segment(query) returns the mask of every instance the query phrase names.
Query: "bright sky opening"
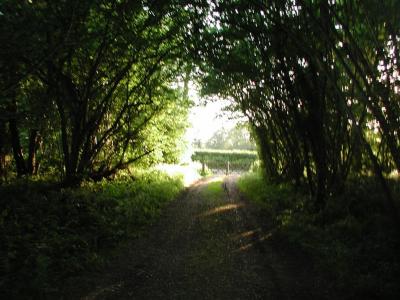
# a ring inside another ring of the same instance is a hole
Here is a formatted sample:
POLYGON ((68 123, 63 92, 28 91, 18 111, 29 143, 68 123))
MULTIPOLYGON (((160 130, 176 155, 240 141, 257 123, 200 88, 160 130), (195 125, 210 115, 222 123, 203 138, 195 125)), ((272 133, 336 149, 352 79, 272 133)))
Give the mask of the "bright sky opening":
POLYGON ((195 105, 190 111, 189 118, 190 126, 186 133, 185 138, 191 145, 195 140, 199 140, 203 143, 212 137, 215 132, 222 128, 230 129, 237 125, 239 122, 243 121, 243 117, 241 118, 236 115, 235 116, 230 112, 223 111, 225 107, 229 106, 229 101, 223 99, 205 102, 204 99, 201 99, 194 85, 191 85, 189 95, 190 99, 194 101, 195 105))

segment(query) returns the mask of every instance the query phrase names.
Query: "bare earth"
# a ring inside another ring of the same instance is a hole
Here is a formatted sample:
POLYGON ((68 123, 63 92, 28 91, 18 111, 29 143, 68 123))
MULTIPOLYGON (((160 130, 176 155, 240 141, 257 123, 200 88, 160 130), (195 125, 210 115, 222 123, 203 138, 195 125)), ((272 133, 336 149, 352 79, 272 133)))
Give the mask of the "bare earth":
POLYGON ((285 246, 272 238, 273 232, 268 226, 268 220, 264 220, 257 208, 247 202, 238 192, 235 183, 237 176, 223 177, 223 196, 216 199, 207 199, 204 192, 209 182, 218 179, 214 178, 199 181, 188 189, 182 196, 167 207, 158 223, 152 227, 147 235, 130 243, 112 264, 103 271, 92 276, 90 284, 91 288, 80 289, 77 281, 75 288, 71 286, 65 294, 65 298, 78 299, 237 299, 328 299, 334 297, 328 293, 320 276, 316 275, 308 261, 301 255, 296 255, 296 251, 286 251, 285 246))

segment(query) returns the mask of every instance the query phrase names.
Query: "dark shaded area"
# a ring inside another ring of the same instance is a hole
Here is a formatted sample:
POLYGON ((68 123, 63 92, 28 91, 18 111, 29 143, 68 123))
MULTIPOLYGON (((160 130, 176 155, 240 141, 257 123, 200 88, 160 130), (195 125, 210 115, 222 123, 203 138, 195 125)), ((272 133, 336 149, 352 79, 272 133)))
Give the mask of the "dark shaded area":
POLYGON ((290 185, 266 185, 261 175, 254 173, 241 177, 239 181, 239 188, 246 196, 260 206, 262 218, 268 221, 269 226, 274 229, 274 238, 284 243, 293 255, 297 253, 305 253, 320 272, 324 273, 329 279, 327 285, 340 293, 342 299, 397 299, 400 292, 398 284, 400 273, 399 253, 400 245, 396 228, 392 219, 387 217, 385 210, 382 206, 381 195, 376 182, 371 178, 364 178, 364 185, 359 185, 359 180, 350 183, 352 188, 348 191, 339 196, 332 196, 327 199, 327 206, 317 214, 307 204, 308 198, 304 192, 294 190, 290 185))
POLYGON ((321 275, 314 270, 312 262, 299 251, 289 251, 287 244, 276 239, 272 239, 271 228, 260 215, 260 209, 252 205, 240 197, 235 186, 236 177, 226 177, 223 181, 212 182, 213 178, 201 181, 194 185, 179 199, 168 207, 157 224, 149 232, 147 236, 128 244, 117 260, 100 273, 91 273, 82 278, 78 278, 66 289, 65 294, 71 293, 79 284, 84 282, 92 287, 84 292, 73 293, 67 298, 74 299, 84 296, 88 299, 309 299, 337 299, 337 295, 328 286, 321 275))
POLYGON ((5 299, 61 299, 65 280, 88 270, 94 271, 104 265, 123 242, 137 237, 156 219, 165 203, 174 199, 184 186, 179 179, 169 177, 163 174, 153 173, 138 175, 134 178, 120 179, 112 182, 92 183, 79 188, 61 188, 59 183, 37 182, 22 180, 5 187, 0 187, 0 204, 2 209, 0 216, 0 296, 5 299))

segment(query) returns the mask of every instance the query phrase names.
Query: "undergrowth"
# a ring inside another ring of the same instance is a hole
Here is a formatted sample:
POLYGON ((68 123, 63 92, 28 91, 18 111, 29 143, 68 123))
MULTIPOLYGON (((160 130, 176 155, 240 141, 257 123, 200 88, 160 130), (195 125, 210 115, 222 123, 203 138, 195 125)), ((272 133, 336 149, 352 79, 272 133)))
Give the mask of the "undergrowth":
MULTIPOLYGON (((400 246, 398 235, 394 223, 387 215, 382 206, 382 195, 379 187, 372 178, 361 178, 351 181, 342 195, 329 197, 325 209, 318 213, 314 213, 308 208, 309 198, 303 193, 296 191, 289 186, 267 184, 259 173, 251 173, 240 178, 238 185, 240 190, 263 209, 266 220, 270 220, 276 238, 286 243, 290 248, 307 254, 318 269, 328 275, 331 283, 330 287, 343 294, 345 299, 400 299, 400 264, 399 260, 400 246)), ((398 183, 392 182, 395 192, 398 183)))
POLYGON ((56 184, 43 181, 36 182, 24 180, 16 181, 9 185, 0 187, 0 295, 0 299, 52 298, 59 290, 63 280, 80 272, 97 268, 104 264, 108 253, 120 243, 130 238, 139 236, 146 226, 155 221, 163 205, 175 197, 183 189, 182 178, 172 178, 160 172, 140 172, 133 177, 127 176, 114 181, 105 181, 97 183, 86 182, 79 188, 62 189, 56 184))

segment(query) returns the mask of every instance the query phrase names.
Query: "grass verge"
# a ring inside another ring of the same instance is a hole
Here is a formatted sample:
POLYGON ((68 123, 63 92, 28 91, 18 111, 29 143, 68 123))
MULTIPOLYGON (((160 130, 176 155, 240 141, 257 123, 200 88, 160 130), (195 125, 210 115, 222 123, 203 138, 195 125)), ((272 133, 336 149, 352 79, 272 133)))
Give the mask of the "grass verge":
POLYGON ((331 284, 330 288, 340 292, 344 295, 344 299, 400 299, 400 263, 399 259, 400 245, 398 234, 393 223, 383 210, 380 189, 370 178, 358 179, 350 182, 346 190, 342 195, 328 198, 326 208, 318 213, 314 213, 307 209, 308 197, 296 191, 285 185, 268 185, 259 173, 251 173, 240 178, 238 184, 239 188, 247 198, 253 201, 262 208, 266 216, 266 220, 271 220, 271 225, 275 230, 275 237, 287 244, 289 248, 304 252, 310 257, 321 272, 328 274, 331 284))

